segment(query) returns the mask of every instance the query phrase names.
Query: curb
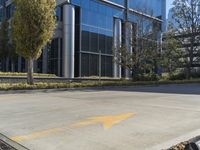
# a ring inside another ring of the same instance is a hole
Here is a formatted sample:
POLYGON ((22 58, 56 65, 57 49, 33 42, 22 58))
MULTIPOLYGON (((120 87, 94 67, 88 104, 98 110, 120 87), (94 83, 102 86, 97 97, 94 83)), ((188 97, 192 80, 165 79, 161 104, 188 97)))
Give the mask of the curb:
POLYGON ((28 149, 22 145, 10 139, 4 135, 0 133, 0 141, 2 141, 7 145, 13 149, 16 150, 30 150, 28 149))
POLYGON ((188 140, 197 136, 200 135, 200 129, 193 131, 187 134, 183 135, 171 140, 165 142, 155 146, 154 146, 149 149, 148 147, 148 150, 166 150, 173 146, 174 145, 175 145, 184 141, 188 141, 188 140))

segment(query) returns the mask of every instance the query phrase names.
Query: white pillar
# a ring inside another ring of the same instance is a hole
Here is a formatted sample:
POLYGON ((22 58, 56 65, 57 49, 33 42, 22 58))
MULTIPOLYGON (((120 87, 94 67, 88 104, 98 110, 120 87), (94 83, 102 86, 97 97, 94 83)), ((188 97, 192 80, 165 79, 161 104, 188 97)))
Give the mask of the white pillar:
POLYGON ((119 64, 120 62, 120 57, 119 59, 120 52, 119 50, 121 46, 122 42, 122 24, 121 19, 115 18, 114 21, 114 42, 115 54, 114 58, 115 62, 114 60, 113 73, 113 77, 116 78, 121 78, 121 65, 119 64))
POLYGON ((58 39, 58 76, 61 76, 61 56, 62 58, 61 53, 61 41, 59 37, 58 39))
POLYGON ((75 7, 72 5, 67 4, 63 6, 63 76, 67 78, 74 78, 74 66, 75 44, 74 37, 75 39, 75 7))
MULTIPOLYGON (((125 43, 128 50, 129 54, 132 54, 133 38, 132 35, 133 37, 133 27, 131 22, 126 22, 126 34, 125 32, 126 36, 125 43)), ((128 70, 127 68, 125 71, 125 77, 126 79, 130 79, 131 77, 131 75, 132 71, 128 70)), ((128 61, 130 61, 129 59, 128 61)))

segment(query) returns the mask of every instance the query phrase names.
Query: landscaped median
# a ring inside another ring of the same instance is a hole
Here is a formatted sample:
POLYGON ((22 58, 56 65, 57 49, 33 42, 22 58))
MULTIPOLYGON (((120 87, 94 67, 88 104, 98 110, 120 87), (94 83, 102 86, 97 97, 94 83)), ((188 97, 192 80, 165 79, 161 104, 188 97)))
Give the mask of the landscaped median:
POLYGON ((111 86, 131 86, 154 85, 173 84, 183 84, 196 83, 200 83, 200 79, 194 79, 190 80, 185 80, 167 81, 141 81, 135 82, 123 80, 119 81, 100 81, 102 82, 97 81, 73 82, 53 83, 41 82, 36 83, 33 85, 29 85, 25 83, 0 83, 0 90, 22 90, 41 89, 49 89, 68 88, 72 88, 91 87, 97 87, 102 86, 100 87, 111 86))

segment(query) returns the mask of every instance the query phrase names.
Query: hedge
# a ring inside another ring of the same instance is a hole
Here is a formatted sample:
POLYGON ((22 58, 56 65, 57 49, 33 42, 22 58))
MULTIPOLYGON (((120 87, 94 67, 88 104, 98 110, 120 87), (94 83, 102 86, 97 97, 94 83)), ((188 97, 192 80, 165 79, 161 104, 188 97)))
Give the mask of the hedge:
POLYGON ((6 83, 0 83, 0 90, 22 90, 41 89, 52 89, 65 88, 69 88, 88 87, 96 87, 101 86, 99 87, 110 86, 135 86, 154 85, 173 84, 179 84, 196 83, 200 83, 200 79, 196 79, 192 80, 185 80, 167 81, 140 81, 136 82, 128 81, 111 81, 93 82, 95 81, 76 83, 78 82, 71 82, 73 83, 68 82, 60 83, 45 83, 39 82, 41 83, 36 83, 33 85, 29 85, 25 83, 12 83, 14 84, 6 83))
MULTIPOLYGON (((17 72, 0 72, 0 77, 3 76, 27 76, 27 73, 17 72)), ((46 74, 34 73, 34 76, 43 77, 56 77, 56 75, 52 74, 46 74)))

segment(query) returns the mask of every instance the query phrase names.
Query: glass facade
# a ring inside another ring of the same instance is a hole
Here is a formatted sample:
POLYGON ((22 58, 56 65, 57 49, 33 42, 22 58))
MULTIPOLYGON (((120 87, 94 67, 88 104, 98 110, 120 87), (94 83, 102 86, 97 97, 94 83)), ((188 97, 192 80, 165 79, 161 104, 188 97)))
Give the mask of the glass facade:
POLYGON ((58 66, 58 58, 59 60, 58 55, 58 47, 59 41, 56 37, 55 39, 53 39, 50 45, 49 45, 47 50, 48 58, 47 63, 48 61, 48 67, 47 65, 48 70, 47 73, 49 73, 53 74, 58 75, 58 68, 57 70, 58 66))
MULTIPOLYGON (((81 15, 80 32, 81 38, 81 43, 79 52, 80 54, 80 60, 81 66, 79 76, 99 76, 99 65, 101 65, 101 71, 102 76, 106 76, 111 77, 113 76, 113 53, 112 49, 113 45, 114 25, 114 17, 120 18, 124 23, 124 12, 123 8, 125 5, 125 0, 110 0, 107 4, 99 0, 71 0, 72 4, 80 7, 81 15), (99 60, 101 56, 101 63, 99 60)), ((142 32, 148 36, 152 36, 153 34, 155 40, 160 40, 161 26, 161 22, 153 18, 164 19, 166 14, 162 14, 162 10, 163 0, 129 0, 129 9, 133 9, 137 11, 141 12, 149 16, 152 16, 152 18, 145 17, 129 11, 129 21, 133 24, 138 27, 138 31, 141 25, 140 21, 142 16, 144 20, 142 24, 143 30, 142 32)))
MULTIPOLYGON (((113 73, 112 65, 113 55, 112 57, 113 35, 113 22, 114 18, 113 17, 118 14, 122 14, 121 11, 120 9, 115 7, 111 7, 100 2, 92 0, 83 0, 85 1, 77 0, 72 0, 71 2, 72 4, 80 7, 81 13, 81 21, 80 26, 81 32, 80 30, 81 38, 81 44, 79 49, 80 57, 81 68, 79 70, 79 76, 98 76, 99 74, 99 70, 101 70, 101 75, 103 76, 112 77, 113 73)), ((118 0, 119 4, 123 4, 123 0, 118 0)))
POLYGON ((4 8, 5 4, 4 0, 0 0, 0 23, 3 19, 4 15, 4 8))
MULTIPOLYGON (((64 33, 63 27, 63 23, 66 18, 63 18, 63 12, 64 14, 63 5, 71 5, 75 7, 75 31, 74 35, 75 66, 74 70, 75 77, 98 76, 100 73, 102 76, 113 77, 113 49, 115 22, 115 18, 121 19, 122 25, 122 33, 124 36, 125 11, 125 0, 109 0, 105 1, 101 0, 71 0, 69 4, 64 3, 59 4, 56 8, 57 25, 57 29, 51 44, 50 44, 46 50, 46 54, 42 54, 41 58, 37 61, 37 67, 36 72, 51 73, 55 74, 59 76, 63 76, 63 59, 66 59, 63 52, 65 50, 63 47, 64 40, 63 39, 64 33)), ((141 31, 147 37, 152 37, 156 40, 160 40, 161 28, 163 23, 162 20, 165 20, 165 15, 163 9, 165 5, 165 0, 129 0, 128 7, 128 21, 132 24, 135 37, 140 36, 141 31)), ((8 19, 12 16, 14 9, 13 3, 6 6, 6 15, 8 19)), ((0 20, 2 17, 1 8, 0 10, 0 20)), ((0 0, 0 4, 1 2, 4 0, 0 0)))
POLYGON ((6 7, 6 18, 9 19, 12 17, 14 12, 15 8, 13 3, 12 3, 7 6, 6 7))
POLYGON ((162 9, 159 8, 162 8, 163 2, 163 0, 130 0, 129 3, 129 7, 138 11, 143 12, 147 14, 161 19, 163 15, 162 14, 162 9))

